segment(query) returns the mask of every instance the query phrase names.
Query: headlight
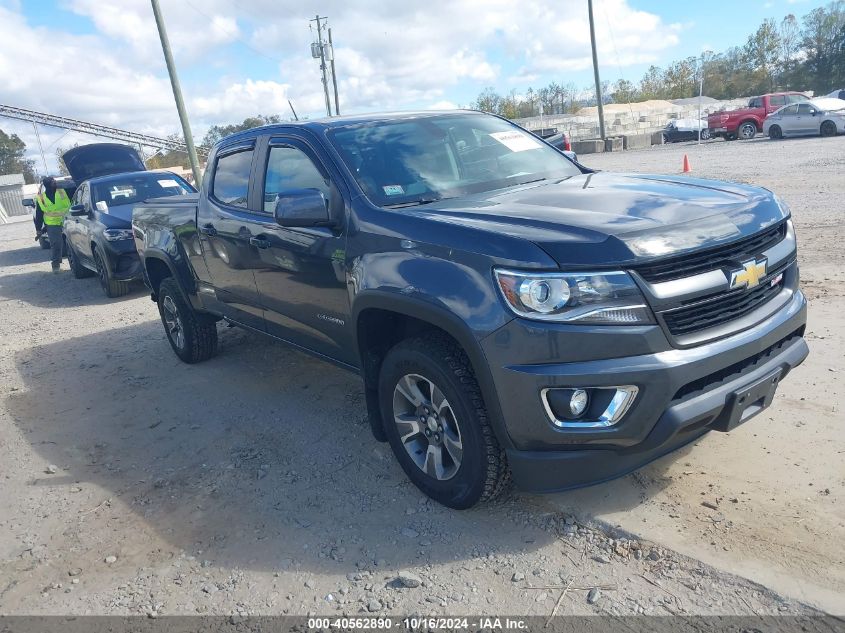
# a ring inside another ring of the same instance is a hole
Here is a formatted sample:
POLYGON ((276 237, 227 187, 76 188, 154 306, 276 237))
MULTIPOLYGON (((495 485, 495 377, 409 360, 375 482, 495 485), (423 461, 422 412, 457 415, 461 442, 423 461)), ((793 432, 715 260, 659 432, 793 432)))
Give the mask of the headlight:
POLYGON ((133 239, 133 233, 131 229, 105 229, 103 232, 105 239, 109 241, 118 241, 122 240, 133 239))
POLYGON ((499 287, 509 307, 519 316, 535 320, 605 325, 653 324, 654 320, 639 289, 628 274, 624 272, 548 273, 531 273, 496 269, 495 274, 499 287))

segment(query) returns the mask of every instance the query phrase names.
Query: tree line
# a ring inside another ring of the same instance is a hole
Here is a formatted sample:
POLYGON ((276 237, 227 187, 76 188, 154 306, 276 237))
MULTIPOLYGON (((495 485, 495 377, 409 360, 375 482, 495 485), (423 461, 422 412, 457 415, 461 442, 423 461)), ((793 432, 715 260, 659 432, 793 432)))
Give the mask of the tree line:
MULTIPOLYGON (((664 67, 652 65, 637 83, 622 79, 614 83, 602 82, 603 103, 630 103, 653 99, 679 99, 697 96, 703 68, 704 94, 720 100, 744 97, 780 90, 812 91, 817 95, 826 94, 835 89, 845 88, 845 0, 836 0, 824 6, 814 9, 799 19, 791 13, 779 21, 772 18, 764 20, 743 45, 732 47, 720 53, 677 60, 664 67)), ((576 113, 582 106, 596 104, 594 85, 580 90, 572 83, 564 84, 552 83, 538 90, 530 88, 522 96, 513 91, 503 97, 492 88, 486 88, 472 104, 473 108, 511 118, 535 116, 541 112, 548 114, 576 113)))

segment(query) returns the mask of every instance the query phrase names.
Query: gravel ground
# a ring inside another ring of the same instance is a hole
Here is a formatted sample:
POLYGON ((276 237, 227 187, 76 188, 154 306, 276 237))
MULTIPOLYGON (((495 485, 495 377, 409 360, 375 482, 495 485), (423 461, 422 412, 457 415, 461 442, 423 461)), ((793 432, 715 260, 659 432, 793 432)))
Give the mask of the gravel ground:
POLYGON ((820 609, 843 613, 842 413, 831 404, 841 392, 843 267, 841 213, 844 138, 777 143, 717 143, 590 157, 584 162, 602 168, 679 172, 681 153, 688 151, 697 174, 748 180, 773 188, 793 206, 802 246, 802 275, 813 304, 810 360, 787 380, 772 412, 728 435, 712 434, 694 446, 621 480, 571 494, 540 497, 514 492, 501 502, 458 513, 431 503, 407 482, 386 445, 376 443, 370 435, 358 378, 254 334, 221 327, 220 354, 210 362, 188 367, 177 360, 168 346, 154 307, 142 289, 121 300, 105 300, 96 282, 48 273, 47 253, 34 245, 28 223, 0 227, 0 614, 278 614, 339 613, 448 614, 497 613, 532 615, 564 614, 811 614, 820 609))

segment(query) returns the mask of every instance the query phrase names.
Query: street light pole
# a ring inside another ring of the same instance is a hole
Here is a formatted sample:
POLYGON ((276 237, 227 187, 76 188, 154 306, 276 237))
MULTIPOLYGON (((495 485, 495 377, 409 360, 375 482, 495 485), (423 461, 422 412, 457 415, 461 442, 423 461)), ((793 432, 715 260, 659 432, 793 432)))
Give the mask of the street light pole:
POLYGON ((199 187, 201 180, 201 172, 185 107, 175 65, 173 59, 165 26, 158 0, 151 0, 152 7, 172 88, 173 93, 187 148, 196 187, 199 187))
POLYGON ((703 51, 701 57, 700 78, 698 106, 698 121, 697 125, 698 129, 698 143, 700 146, 701 140, 702 105, 703 87, 706 64, 706 58, 708 51, 703 51))
POLYGON ((603 141, 606 137, 605 126, 600 77, 598 64, 593 12, 593 4, 592 0, 588 0, 588 10, 592 52, 592 56, 594 71, 595 87, 599 119, 600 135, 603 141))

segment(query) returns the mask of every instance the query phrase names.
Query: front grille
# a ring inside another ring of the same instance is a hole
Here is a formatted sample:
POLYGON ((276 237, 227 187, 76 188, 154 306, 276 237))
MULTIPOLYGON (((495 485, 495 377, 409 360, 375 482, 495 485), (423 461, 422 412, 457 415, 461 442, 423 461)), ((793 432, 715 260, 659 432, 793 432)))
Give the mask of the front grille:
POLYGON ((651 283, 658 283, 691 276, 739 263, 758 255, 783 240, 786 234, 786 221, 781 223, 762 232, 729 244, 681 256, 661 260, 657 263, 640 266, 635 268, 642 278, 651 283))
POLYGON ((672 335, 681 336, 720 325, 743 316, 752 312, 779 294, 784 285, 783 277, 773 285, 771 283, 783 269, 762 280, 760 285, 752 289, 743 289, 730 292, 712 299, 682 308, 665 312, 661 314, 666 325, 672 335))
POLYGON ((673 395, 673 401, 679 401, 697 395, 731 381, 743 374, 753 370, 773 357, 796 340, 803 337, 804 326, 764 350, 748 358, 684 385, 673 395))

